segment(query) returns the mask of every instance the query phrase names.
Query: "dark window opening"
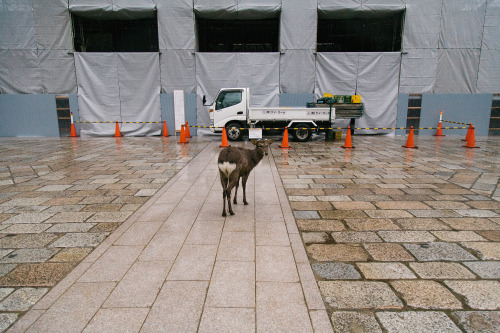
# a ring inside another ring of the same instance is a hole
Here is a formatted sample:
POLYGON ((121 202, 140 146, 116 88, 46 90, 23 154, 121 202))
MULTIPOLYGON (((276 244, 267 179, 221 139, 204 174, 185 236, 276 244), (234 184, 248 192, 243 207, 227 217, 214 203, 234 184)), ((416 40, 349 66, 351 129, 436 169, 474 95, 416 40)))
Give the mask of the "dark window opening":
POLYGON ((422 94, 409 94, 407 114, 406 133, 407 135, 411 126, 415 127, 414 128, 415 134, 418 134, 418 129, 420 126, 420 120, 422 100, 422 94))
POLYGON ((377 17, 359 17, 336 19, 318 19, 317 44, 317 52, 392 52, 401 51, 402 39, 402 32, 404 12, 398 12, 389 16, 377 17))
POLYGON ((74 36, 74 50, 78 52, 159 52, 158 39, 158 28, 156 16, 151 18, 132 20, 112 20, 90 19, 72 15, 74 36))
POLYGON ((214 20, 197 18, 198 45, 199 52, 279 52, 279 18, 256 20, 214 20))

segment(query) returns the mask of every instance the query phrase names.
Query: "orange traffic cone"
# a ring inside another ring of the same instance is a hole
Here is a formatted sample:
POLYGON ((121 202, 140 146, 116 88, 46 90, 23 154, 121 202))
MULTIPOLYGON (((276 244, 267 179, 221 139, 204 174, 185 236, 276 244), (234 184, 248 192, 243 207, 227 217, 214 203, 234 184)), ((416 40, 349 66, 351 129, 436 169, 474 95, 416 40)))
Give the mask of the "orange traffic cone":
POLYGON ((438 124, 436 135, 435 133, 434 136, 444 136, 442 130, 442 123, 441 120, 438 124))
POLYGON ((186 137, 185 134, 185 130, 184 125, 181 125, 181 131, 179 144, 183 143, 187 143, 186 137))
POLYGON ((285 129, 283 136, 282 145, 278 147, 281 148, 285 148, 290 149, 293 148, 289 146, 288 137, 288 129, 286 126, 285 129))
POLYGON ((227 135, 226 133, 226 129, 227 128, 223 127, 222 136, 222 138, 221 145, 218 147, 222 148, 231 146, 228 143, 227 135))
POLYGON ((341 146, 342 148, 347 149, 352 149, 356 147, 352 146, 351 133, 351 131, 350 126, 348 126, 347 130, 345 143, 344 146, 341 146))
POLYGON ((413 126, 411 126, 409 134, 407 141, 406 146, 401 146, 405 148, 411 148, 415 149, 419 148, 415 146, 414 143, 414 133, 413 126))
POLYGON ((168 137, 169 135, 166 123, 166 122, 164 119, 162 134, 163 137, 168 137))
POLYGON ((114 137, 122 137, 122 134, 121 136, 119 125, 117 121, 116 123, 115 133, 114 137))
POLYGON ((462 139, 462 141, 468 142, 471 134, 472 127, 472 123, 470 123, 469 126, 465 139, 462 139))
POLYGON ((186 121, 185 128, 185 132, 186 138, 192 138, 192 136, 190 134, 189 126, 188 121, 186 121))
POLYGON ((74 124, 71 124, 71 128, 70 137, 78 137, 77 132, 76 134, 76 129, 74 124))
POLYGON ((469 148, 479 148, 479 147, 475 145, 475 127, 473 126, 471 126, 471 135, 470 133, 469 138, 466 145, 462 147, 469 148))
POLYGON ((78 137, 78 134, 77 136, 76 130, 73 119, 73 113, 71 112, 70 114, 71 124, 70 137, 78 137))

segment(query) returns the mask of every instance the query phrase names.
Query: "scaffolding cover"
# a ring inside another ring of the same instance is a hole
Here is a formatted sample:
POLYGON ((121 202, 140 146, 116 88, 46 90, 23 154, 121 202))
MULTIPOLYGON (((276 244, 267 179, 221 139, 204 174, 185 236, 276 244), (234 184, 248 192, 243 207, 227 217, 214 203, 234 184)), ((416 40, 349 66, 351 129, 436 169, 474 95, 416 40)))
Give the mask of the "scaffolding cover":
POLYGON ((121 19, 125 20, 130 19, 135 19, 150 18, 154 17, 156 10, 156 3, 152 0, 143 0, 139 1, 133 0, 69 0, 69 11, 80 16, 95 19, 121 19))
POLYGON ((4 50, 0 49, 0 92, 3 94, 39 94, 43 93, 41 81, 40 65, 37 50, 10 49, 4 50))
POLYGON ((160 50, 176 50, 180 49, 187 50, 195 50, 195 24, 192 0, 170 0, 168 1, 158 1, 158 28, 159 46, 160 50))
POLYGON ((314 93, 315 62, 315 57, 312 50, 287 50, 280 56, 280 91, 283 93, 314 93))
POLYGON ((450 49, 457 48, 480 48, 486 9, 486 0, 443 0, 441 27, 441 32, 439 42, 440 48, 450 49))
POLYGON ((406 54, 402 54, 400 81, 400 93, 432 93, 436 82, 436 76, 438 52, 436 49, 409 49, 406 54))
POLYGON ((317 0, 288 0, 282 4, 283 8, 281 15, 281 25, 280 38, 281 50, 287 50, 291 49, 298 50, 310 50, 314 51, 316 47, 317 15, 317 0))
MULTIPOLYGON (((73 49, 72 42, 72 34, 71 21, 68 9, 68 0, 38 0, 33 2, 34 20, 36 32, 37 48, 40 49, 63 50, 70 51, 73 49)), ((63 77, 61 81, 67 78, 63 77)))
POLYGON ((183 90, 187 93, 196 93, 196 72, 195 68, 196 62, 194 53, 189 50, 163 50, 160 55, 161 84, 163 91, 171 93, 174 90, 183 90))
POLYGON ((500 50, 500 38, 498 37, 498 33, 500 30, 500 0, 488 0, 487 4, 487 8, 484 25, 484 29, 482 43, 482 48, 492 50, 500 50))
MULTIPOLYGON (((158 53, 75 53, 76 70, 78 77, 78 101, 80 112, 80 121, 122 121, 127 122, 160 121, 160 91, 159 73, 157 69, 158 63, 158 53)), ((150 135, 160 135, 161 124, 122 124, 120 128, 123 135, 133 136, 150 135)), ((115 128, 112 124, 82 124, 81 136, 110 136, 114 134, 115 128)))
POLYGON ((394 11, 400 11, 405 9, 406 5, 403 0, 338 0, 334 1, 324 0, 318 0, 318 7, 319 15, 324 18, 350 18, 356 16, 362 15, 366 17, 374 14, 379 15, 385 13, 390 13, 394 11))
POLYGON ((281 8, 281 0, 194 0, 194 11, 198 17, 212 19, 261 19, 277 17, 281 8))
MULTIPOLYGON (((360 94, 365 107, 365 113, 357 122, 357 127, 393 127, 396 121, 399 72, 400 53, 318 53, 317 60, 317 79, 315 93, 317 97, 321 96, 326 92, 336 95, 351 94, 360 94)), ((361 133, 370 134, 377 134, 384 133, 379 130, 362 130, 361 133)))
POLYGON ((438 52, 438 63, 436 75, 436 83, 434 91, 436 93, 475 93, 476 91, 479 63, 479 55, 480 51, 475 49, 440 49, 438 52))
POLYGON ((19 0, 4 3, 0 7, 0 49, 36 49, 36 44, 34 20, 31 0, 19 0))
POLYGON ((44 93, 63 94, 67 94, 76 93, 76 78, 74 61, 74 57, 65 50, 54 50, 48 49, 46 50, 38 50, 38 54, 40 66, 40 72, 42 89, 44 93))
POLYGON ((424 48, 438 48, 439 37, 441 28, 441 9, 442 5, 441 1, 431 0, 419 0, 417 1, 409 1, 406 7, 405 23, 403 41, 403 49, 406 50, 413 48, 423 49, 424 48))
POLYGON ((477 86, 477 93, 485 93, 498 92, 500 89, 500 50, 487 50, 483 49, 481 53, 477 86))
POLYGON ((279 106, 279 53, 197 53, 196 58, 196 70, 198 105, 198 123, 201 125, 209 125, 209 116, 206 109, 201 102, 203 94, 207 96, 207 103, 212 102, 221 88, 244 87, 249 87, 251 91, 251 106, 279 106))

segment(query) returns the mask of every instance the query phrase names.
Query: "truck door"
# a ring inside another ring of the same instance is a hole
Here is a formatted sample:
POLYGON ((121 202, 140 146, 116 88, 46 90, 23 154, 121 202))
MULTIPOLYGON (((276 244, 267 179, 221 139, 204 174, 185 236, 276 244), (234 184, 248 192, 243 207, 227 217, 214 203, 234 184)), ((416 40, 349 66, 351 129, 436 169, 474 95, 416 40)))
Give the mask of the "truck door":
POLYGON ((214 127, 222 127, 227 123, 233 120, 245 120, 245 103, 242 103, 243 99, 243 94, 242 90, 222 90, 219 94, 215 101, 214 122, 214 127))

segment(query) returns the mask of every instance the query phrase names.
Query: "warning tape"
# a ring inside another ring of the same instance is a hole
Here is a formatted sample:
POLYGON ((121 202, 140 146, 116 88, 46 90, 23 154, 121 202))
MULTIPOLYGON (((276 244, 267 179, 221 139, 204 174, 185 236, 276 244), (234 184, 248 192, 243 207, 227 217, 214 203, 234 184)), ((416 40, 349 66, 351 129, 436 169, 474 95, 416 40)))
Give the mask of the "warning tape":
POLYGON ((469 125, 469 123, 456 122, 443 120, 441 121, 444 122, 458 124, 465 125, 469 125))
MULTIPOLYGON (((113 121, 74 121, 74 123, 91 124, 97 123, 110 124, 120 123, 125 124, 151 124, 162 123, 162 121, 142 122, 135 122, 113 121)), ((375 127, 371 128, 367 127, 356 127, 349 129, 360 130, 397 130, 395 129, 404 130, 408 130, 411 128, 401 127, 375 127)), ((289 130, 309 129, 314 130, 346 130, 349 128, 343 127, 310 127, 294 127, 289 130)), ((193 128, 216 129, 221 129, 224 127, 204 126, 189 125, 188 127, 193 128)), ((414 130, 425 129, 432 130, 436 130, 440 128, 434 127, 420 127, 418 128, 413 128, 414 130)), ((274 128, 261 128, 264 130, 284 130, 286 127, 276 127, 274 128)), ((468 127, 441 127, 441 129, 468 129, 468 127)), ((232 127, 229 129, 236 129, 245 130, 249 128, 241 127, 232 127)), ((460 124, 468 125, 469 124, 456 122, 447 121, 445 122, 460 124)))
POLYGON ((116 121, 74 121, 74 123, 92 124, 95 123, 101 123, 105 124, 110 123, 115 124, 115 123, 134 124, 149 124, 162 123, 162 121, 141 122, 134 122, 116 121))

